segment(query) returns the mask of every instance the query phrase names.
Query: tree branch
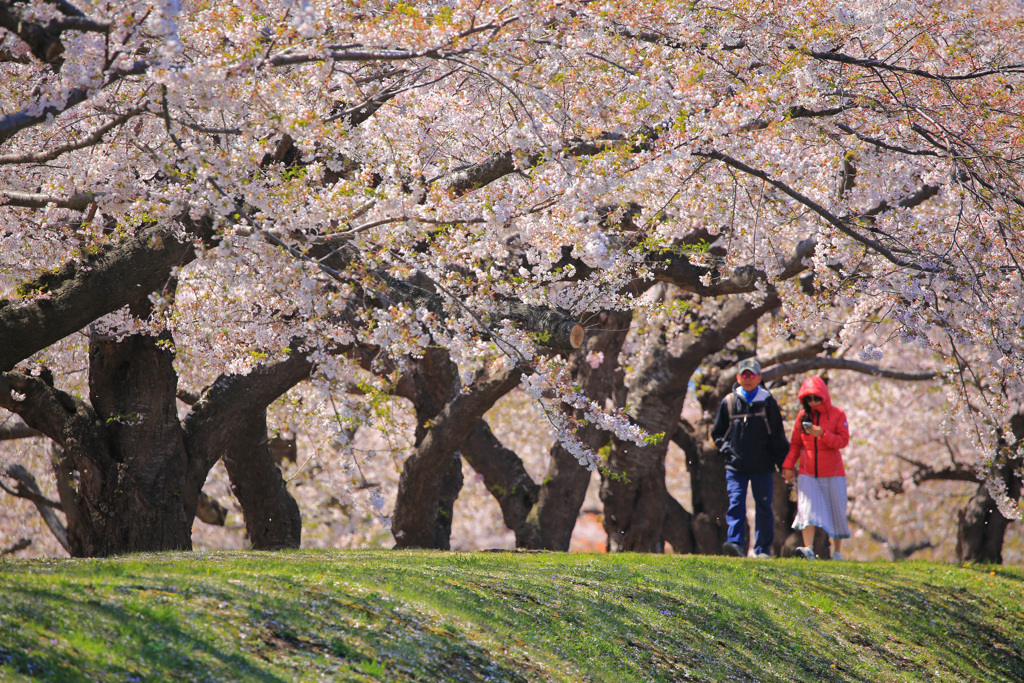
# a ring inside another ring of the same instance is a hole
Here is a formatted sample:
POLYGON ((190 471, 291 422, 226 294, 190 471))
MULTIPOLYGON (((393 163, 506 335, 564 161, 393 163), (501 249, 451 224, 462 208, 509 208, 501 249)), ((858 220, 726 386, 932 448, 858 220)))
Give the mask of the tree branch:
POLYGON ((710 151, 697 151, 693 153, 695 156, 717 160, 731 167, 762 180, 811 210, 842 233, 881 255, 894 264, 899 266, 932 273, 936 268, 926 267, 900 258, 878 241, 867 238, 851 228, 842 220, 813 200, 790 187, 786 184, 771 177, 768 173, 752 167, 728 155, 714 150, 710 151))
POLYGON ((36 378, 16 372, 0 373, 0 407, 18 414, 29 428, 34 429, 60 444, 64 441, 67 422, 84 403, 36 378))
POLYGON ((14 415, 0 424, 0 441, 15 440, 45 436, 44 434, 28 426, 19 416, 14 415))
POLYGON ((470 433, 461 449, 461 454, 474 470, 483 477, 485 486, 494 497, 501 508, 503 521, 508 528, 519 534, 539 496, 540 488, 529 475, 518 455, 503 445, 491 430, 485 420, 480 419, 470 433))
MULTIPOLYGON (((37 193, 30 193, 15 191, 2 191, 0 195, 0 205, 37 209, 52 206, 80 211, 84 211, 89 205, 94 204, 100 195, 92 193, 76 193, 68 197, 62 197, 37 193)), ((35 155, 13 155, 9 157, 16 160, 10 163, 24 163, 16 159, 31 157, 35 155)), ((5 157, 0 157, 0 164, 4 161, 5 157)))
POLYGON ((63 511, 62 503, 50 499, 41 493, 35 479, 23 466, 15 464, 9 466, 6 472, 7 476, 17 481, 17 489, 11 489, 0 483, 0 487, 10 495, 28 500, 39 506, 45 506, 56 510, 63 511))
MULTIPOLYGON (((915 471, 910 479, 916 486, 928 481, 960 481, 980 484, 981 480, 976 472, 970 468, 954 467, 936 469, 929 467, 922 468, 915 471)), ((900 494, 905 492, 904 479, 882 482, 877 488, 900 494)))
POLYGON ((138 61, 126 68, 110 72, 104 84, 98 88, 76 88, 69 91, 62 105, 52 105, 38 112, 35 106, 0 117, 0 143, 14 136, 23 129, 42 124, 51 118, 57 116, 89 99, 90 94, 124 78, 131 75, 139 75, 146 72, 149 68, 149 63, 138 61))
MULTIPOLYGON (((53 149, 47 152, 20 154, 0 156, 0 164, 17 164, 42 163, 53 160, 66 153, 88 147, 100 143, 108 132, 122 125, 129 120, 145 111, 142 107, 130 110, 97 129, 93 133, 79 141, 53 149)), ((48 204, 81 210, 94 201, 95 194, 76 194, 63 205, 60 200, 42 195, 33 195, 26 193, 6 192, 2 195, 8 197, 8 204, 33 208, 41 208, 48 204), (28 198, 36 197, 38 203, 17 203, 17 195, 31 202, 28 198), (82 198, 88 198, 84 206, 80 205, 82 198)))
MULTIPOLYGON (((21 290, 32 292, 35 296, 18 302, 0 300, 0 372, 11 368, 31 355, 80 329, 100 317, 140 301, 146 301, 150 293, 165 287, 173 268, 185 265, 196 257, 192 244, 178 242, 171 227, 151 226, 141 230, 135 235, 81 262, 72 260, 55 273, 44 274, 34 282, 23 285, 21 290)), ((201 230, 193 226, 193 234, 201 230)))
POLYGON ((66 2, 59 3, 58 7, 67 17, 53 20, 45 23, 31 20, 27 3, 11 2, 5 0, 0 2, 0 26, 16 35, 27 45, 34 56, 41 61, 53 65, 58 71, 63 61, 62 56, 65 49, 60 37, 64 31, 73 30, 87 32, 108 32, 109 24, 89 20, 83 14, 66 2))
POLYGON ((0 485, 4 490, 13 495, 27 499, 33 502, 53 535, 64 549, 70 554, 66 528, 56 515, 53 510, 62 510, 60 503, 54 502, 43 496, 33 476, 22 465, 10 465, 7 470, 7 475, 18 482, 17 490, 13 491, 5 486, 0 485))
POLYGON ((269 405, 299 382, 309 377, 313 365, 302 352, 293 352, 286 360, 259 366, 246 375, 222 375, 204 391, 182 423, 190 459, 190 471, 200 487, 214 463, 226 452, 230 451, 235 425, 248 423, 250 415, 255 411, 263 413, 269 405))
POLYGON ((931 150, 915 150, 887 143, 881 140, 862 134, 846 124, 838 123, 835 125, 842 131, 854 136, 863 141, 883 149, 913 156, 939 156, 939 154, 931 150))
MULTIPOLYGON (((728 276, 723 278, 716 268, 712 267, 694 265, 685 251, 668 249, 656 255, 652 255, 652 261, 657 268, 654 273, 655 280, 675 285, 683 290, 704 296, 719 296, 751 292, 757 289, 757 282, 767 282, 769 278, 765 270, 749 265, 735 267, 728 276), (710 283, 705 286, 704 281, 710 276, 710 283)), ((782 270, 775 279, 784 280, 794 277, 807 269, 804 260, 812 256, 818 240, 812 236, 798 243, 793 252, 782 264, 782 270)))
POLYGON ((853 371, 882 378, 907 381, 920 381, 936 379, 939 375, 934 372, 907 372, 882 368, 866 363, 838 358, 816 357, 785 362, 766 369, 763 373, 763 379, 768 382, 788 375, 797 374, 818 369, 836 369, 853 371))
MULTIPOLYGON (((511 151, 493 153, 483 161, 456 169, 444 175, 428 180, 428 184, 435 184, 442 189, 458 196, 487 185, 516 171, 516 154, 511 151)), ((644 126, 631 134, 625 135, 614 133, 601 133, 587 140, 572 138, 565 140, 561 146, 561 153, 567 157, 592 156, 618 146, 628 145, 631 149, 637 151, 650 149, 650 142, 658 137, 658 129, 648 126, 644 126)), ((541 162, 546 154, 537 151, 520 156, 520 168, 530 168, 541 162)))
POLYGON ((10 546, 0 551, 0 556, 10 555, 28 547, 32 544, 32 539, 28 538, 22 538, 10 546))
POLYGON ((435 547, 434 532, 438 495, 446 468, 451 465, 452 453, 460 450, 485 413, 493 406, 495 402, 519 383, 523 373, 518 367, 510 368, 499 360, 486 367, 470 386, 450 400, 434 419, 413 453, 406 461, 400 477, 399 492, 394 512, 394 527, 398 530, 396 538, 402 547, 435 547), (430 504, 433 512, 419 508, 425 502, 430 504))
POLYGON ((958 81, 975 79, 993 75, 998 75, 1012 73, 1024 73, 1024 63, 1010 64, 1000 67, 976 70, 962 74, 947 75, 943 74, 937 74, 921 69, 899 66, 875 59, 869 58, 858 58, 836 52, 825 52, 803 49, 799 51, 815 59, 850 65, 908 74, 932 80, 949 81, 958 81))

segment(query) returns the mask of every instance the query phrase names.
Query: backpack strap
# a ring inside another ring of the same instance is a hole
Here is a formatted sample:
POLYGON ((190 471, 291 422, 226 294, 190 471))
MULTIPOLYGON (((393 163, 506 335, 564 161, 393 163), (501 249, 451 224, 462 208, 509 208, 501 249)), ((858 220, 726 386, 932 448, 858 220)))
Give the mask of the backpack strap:
POLYGON ((735 413, 735 403, 736 397, 734 392, 730 392, 726 399, 726 405, 729 422, 727 430, 722 438, 723 442, 728 440, 731 435, 735 413))
MULTIPOLYGON (((735 403, 737 399, 735 392, 733 391, 726 397, 726 404, 729 421, 729 425, 726 432, 722 437, 723 441, 728 440, 731 434, 736 411, 736 407, 735 403)), ((758 415, 764 420, 769 437, 772 432, 770 423, 767 416, 767 400, 762 403, 760 411, 756 412, 751 411, 742 416, 745 418, 750 415, 758 415)))

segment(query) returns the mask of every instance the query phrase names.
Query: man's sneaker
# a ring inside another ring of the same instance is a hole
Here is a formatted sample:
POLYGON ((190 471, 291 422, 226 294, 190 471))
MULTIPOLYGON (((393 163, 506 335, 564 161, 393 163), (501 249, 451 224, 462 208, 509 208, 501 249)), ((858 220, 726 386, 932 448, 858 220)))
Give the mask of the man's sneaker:
POLYGON ((802 558, 808 560, 815 560, 815 554, 811 548, 805 547, 797 547, 794 551, 796 557, 802 558))
POLYGON ((743 557, 744 555, 743 551, 738 544, 731 542, 725 542, 722 547, 724 554, 737 557, 743 557))
POLYGON ((771 555, 767 553, 761 552, 755 554, 755 558, 758 559, 771 559, 771 555))
POLYGON ((843 559, 841 552, 837 551, 833 551, 831 554, 831 559, 835 561, 842 561, 843 559))

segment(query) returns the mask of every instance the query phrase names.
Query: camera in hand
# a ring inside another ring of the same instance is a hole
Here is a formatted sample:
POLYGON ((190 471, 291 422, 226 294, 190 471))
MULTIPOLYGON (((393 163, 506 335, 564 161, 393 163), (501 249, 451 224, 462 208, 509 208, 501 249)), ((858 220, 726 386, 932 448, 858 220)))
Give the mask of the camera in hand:
POLYGON ((803 431, 808 434, 810 430, 813 425, 814 424, 810 421, 803 421, 802 423, 803 431))

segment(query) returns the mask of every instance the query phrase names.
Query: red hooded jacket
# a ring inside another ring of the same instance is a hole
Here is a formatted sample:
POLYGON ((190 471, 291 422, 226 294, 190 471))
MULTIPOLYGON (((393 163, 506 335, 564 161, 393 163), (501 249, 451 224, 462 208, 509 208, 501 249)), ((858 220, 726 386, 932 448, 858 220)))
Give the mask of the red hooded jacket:
POLYGON ((819 477, 845 476, 840 449, 849 444, 849 431, 846 416, 842 410, 832 405, 829 393, 824 381, 819 376, 813 376, 806 379, 799 390, 798 395, 802 402, 805 396, 814 395, 821 397, 824 402, 811 409, 810 417, 805 417, 805 410, 801 409, 796 419, 790 442, 790 448, 783 464, 783 469, 794 469, 798 460, 800 464, 799 473, 819 477), (801 424, 805 419, 824 429, 824 434, 819 438, 804 433, 801 424))

